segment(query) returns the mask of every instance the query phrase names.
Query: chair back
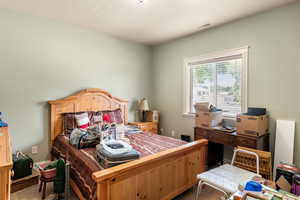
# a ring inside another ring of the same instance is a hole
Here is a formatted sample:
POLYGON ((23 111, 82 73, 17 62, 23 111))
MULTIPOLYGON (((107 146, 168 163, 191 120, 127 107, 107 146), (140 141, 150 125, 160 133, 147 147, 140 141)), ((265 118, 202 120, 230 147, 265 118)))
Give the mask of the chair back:
MULTIPOLYGON (((235 163, 237 153, 241 153, 251 155, 255 157, 256 161, 256 172, 259 176, 259 157, 257 153, 250 151, 238 148, 237 147, 234 151, 233 157, 231 165, 234 165, 234 161, 235 163)), ((241 168, 240 166, 239 168, 241 168)))
POLYGON ((249 171, 255 172, 259 174, 264 178, 270 180, 272 180, 272 157, 271 152, 268 152, 249 148, 237 146, 239 147, 235 148, 240 150, 241 151, 236 151, 232 161, 232 165, 233 165, 240 168, 245 169, 249 171), (247 152, 252 152, 251 154, 247 152), (257 159, 258 157, 258 161, 257 163, 257 159))

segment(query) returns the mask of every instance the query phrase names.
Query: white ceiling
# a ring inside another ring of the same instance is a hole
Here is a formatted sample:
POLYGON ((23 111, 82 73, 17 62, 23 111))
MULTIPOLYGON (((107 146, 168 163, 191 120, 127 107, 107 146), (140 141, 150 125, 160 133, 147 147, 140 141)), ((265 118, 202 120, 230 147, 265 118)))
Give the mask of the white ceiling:
POLYGON ((297 0, 144 0, 144 3, 139 3, 140 0, 0 0, 0 8, 3 8, 15 11, 62 21, 90 28, 116 36, 124 39, 128 39, 146 44, 157 44, 163 42, 196 32, 201 30, 201 26, 210 22, 211 27, 272 8, 278 7, 297 0))

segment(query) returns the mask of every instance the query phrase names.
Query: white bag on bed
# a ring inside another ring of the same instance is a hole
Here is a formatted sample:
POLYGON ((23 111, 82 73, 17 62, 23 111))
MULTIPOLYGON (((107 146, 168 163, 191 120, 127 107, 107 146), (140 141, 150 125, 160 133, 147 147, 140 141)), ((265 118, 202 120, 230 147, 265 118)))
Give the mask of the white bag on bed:
POLYGON ((123 141, 119 140, 110 140, 104 141, 106 140, 102 141, 101 140, 101 145, 103 149, 104 149, 108 152, 115 155, 120 154, 122 154, 130 152, 132 150, 132 146, 129 144, 123 141))

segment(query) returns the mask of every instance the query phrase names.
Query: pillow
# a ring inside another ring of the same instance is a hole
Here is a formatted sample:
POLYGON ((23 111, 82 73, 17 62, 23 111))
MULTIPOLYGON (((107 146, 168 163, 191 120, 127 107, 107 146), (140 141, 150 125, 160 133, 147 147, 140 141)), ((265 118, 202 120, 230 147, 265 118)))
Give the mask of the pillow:
POLYGON ((110 123, 112 123, 110 115, 108 113, 104 113, 103 116, 103 122, 110 123))
POLYGON ((121 109, 115 109, 117 110, 107 111, 102 111, 103 115, 103 116, 108 115, 111 123, 122 124, 123 122, 122 114, 121 109))
MULTIPOLYGON (((103 116, 104 114, 108 114, 111 122, 112 123, 122 124, 123 122, 122 114, 121 109, 115 109, 117 110, 109 111, 99 111, 95 112, 91 111, 87 111, 89 118, 89 122, 90 126, 98 125, 102 126, 103 124, 103 116)), ((76 128, 78 128, 76 120, 75 115, 84 113, 86 112, 71 112, 69 113, 64 113, 63 116, 63 133, 66 134, 71 134, 72 130, 76 128)))
POLYGON ((98 112, 92 112, 92 117, 89 119, 91 119, 90 122, 90 126, 94 127, 97 126, 102 126, 103 124, 103 113, 100 111, 96 111, 98 112))
POLYGON ((77 121, 77 126, 82 129, 85 129, 89 127, 90 121, 89 117, 87 112, 83 112, 85 113, 77 114, 75 115, 76 123, 77 121))
MULTIPOLYGON (((66 134, 71 134, 72 130, 76 128, 78 128, 76 120, 75 115, 85 113, 83 112, 72 112, 68 113, 63 113, 63 133, 66 134)), ((90 122, 92 117, 93 112, 87 112, 89 116, 90 122)))

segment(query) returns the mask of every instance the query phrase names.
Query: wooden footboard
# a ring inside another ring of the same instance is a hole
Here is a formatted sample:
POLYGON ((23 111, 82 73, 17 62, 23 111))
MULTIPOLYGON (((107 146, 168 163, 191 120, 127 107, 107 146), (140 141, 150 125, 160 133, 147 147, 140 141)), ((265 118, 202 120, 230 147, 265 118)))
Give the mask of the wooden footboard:
POLYGON ((97 200, 164 200, 171 199, 193 186, 197 181, 196 175, 201 172, 205 171, 207 165, 206 160, 208 140, 199 140, 194 142, 153 155, 142 158, 138 160, 97 172, 93 173, 93 178, 97 184, 97 200))

